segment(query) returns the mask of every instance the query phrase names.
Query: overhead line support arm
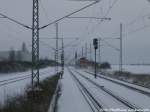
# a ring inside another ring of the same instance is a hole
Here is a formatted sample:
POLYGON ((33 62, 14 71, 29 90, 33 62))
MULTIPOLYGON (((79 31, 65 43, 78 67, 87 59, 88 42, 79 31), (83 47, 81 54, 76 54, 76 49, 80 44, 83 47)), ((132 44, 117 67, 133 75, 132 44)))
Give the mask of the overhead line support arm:
POLYGON ((75 11, 67 15, 62 17, 62 18, 56 20, 48 24, 41 27, 39 27, 39 30, 43 29, 47 27, 60 21, 72 15, 85 9, 99 2, 100 1, 96 1, 92 2, 92 3, 87 5, 82 8, 75 11))
POLYGON ((15 23, 24 27, 28 29, 32 29, 32 27, 26 25, 18 21, 7 16, 1 13, 0 14, 2 17, 0 18, 5 18, 15 23))

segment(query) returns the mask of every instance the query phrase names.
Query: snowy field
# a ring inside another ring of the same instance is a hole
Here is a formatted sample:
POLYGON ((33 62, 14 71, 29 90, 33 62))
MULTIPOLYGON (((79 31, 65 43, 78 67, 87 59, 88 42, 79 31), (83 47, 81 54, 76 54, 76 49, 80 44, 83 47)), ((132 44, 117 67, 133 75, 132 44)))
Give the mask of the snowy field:
MULTIPOLYGON (((150 66, 146 65, 123 65, 123 69, 124 71, 128 71, 134 73, 143 73, 150 74, 150 66)), ((118 70, 119 68, 119 66, 117 65, 112 65, 111 68, 112 66, 112 70, 118 70)))
MULTIPOLYGON (((6 99, 7 98, 12 96, 19 95, 24 93, 27 86, 31 84, 31 71, 27 71, 27 72, 16 73, 6 74, 0 74, 0 103, 2 103, 3 104, 6 99), (25 77, 23 76, 28 77, 24 80, 22 80, 8 84, 5 85, 4 83, 4 86, 2 81, 14 78, 17 79, 19 78, 17 77, 23 77, 21 76, 25 77)), ((40 72, 40 80, 42 80, 50 76, 54 75, 54 71, 55 69, 51 67, 46 67, 48 68, 41 69, 40 72)))

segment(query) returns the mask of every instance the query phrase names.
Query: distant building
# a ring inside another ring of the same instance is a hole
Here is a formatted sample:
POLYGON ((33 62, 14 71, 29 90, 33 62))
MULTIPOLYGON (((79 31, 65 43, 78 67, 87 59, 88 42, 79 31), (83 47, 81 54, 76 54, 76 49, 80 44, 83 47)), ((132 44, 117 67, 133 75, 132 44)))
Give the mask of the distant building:
POLYGON ((0 61, 11 61, 9 60, 13 61, 11 60, 20 61, 28 61, 28 62, 32 61, 32 54, 27 50, 26 45, 24 42, 22 45, 22 49, 18 51, 13 50, 7 51, 0 51, 0 61), (12 57, 14 58, 12 59, 11 57, 12 57), (10 55, 14 55, 12 56, 10 55))

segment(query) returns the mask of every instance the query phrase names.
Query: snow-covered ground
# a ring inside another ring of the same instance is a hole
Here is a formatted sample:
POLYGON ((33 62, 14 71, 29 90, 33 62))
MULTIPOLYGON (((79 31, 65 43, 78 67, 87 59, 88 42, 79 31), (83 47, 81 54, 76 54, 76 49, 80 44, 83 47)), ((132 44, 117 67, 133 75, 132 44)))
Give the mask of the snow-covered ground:
POLYGON ((64 74, 62 81, 61 79, 62 89, 61 95, 58 101, 58 112, 91 112, 91 110, 84 98, 80 92, 77 86, 76 85, 76 84, 72 78, 68 70, 66 68, 64 74))
MULTIPOLYGON (((150 74, 150 66, 146 65, 123 65, 123 69, 124 71, 128 71, 134 73, 143 73, 150 74)), ((112 70, 118 70, 119 68, 119 66, 117 65, 112 65, 111 68, 112 66, 112 70)))
MULTIPOLYGON (((71 75, 67 69, 65 69, 64 75, 60 82, 61 82, 62 91, 61 92, 60 99, 59 97, 57 105, 58 109, 58 112, 90 112, 91 110, 91 109, 83 96, 80 91, 76 84, 75 79, 74 81, 71 75)), ((101 86, 104 86, 104 88, 110 91, 115 95, 118 96, 126 101, 131 104, 135 106, 140 109, 145 109, 146 111, 144 112, 150 112, 150 97, 136 91, 123 86, 119 85, 107 80, 99 78, 95 79, 92 75, 90 75, 82 70, 83 69, 78 69, 78 71, 87 77, 101 86)), ((90 92, 104 108, 109 109, 126 109, 130 108, 126 105, 117 100, 113 97, 106 93, 102 90, 98 89, 96 86, 89 82, 74 71, 73 72, 76 76, 81 82, 90 92)), ((119 112, 118 110, 117 112, 119 112)))
POLYGON ((122 86, 109 81, 104 79, 98 78, 96 79, 92 76, 87 73, 83 72, 85 71, 79 70, 77 70, 81 73, 92 80, 100 85, 106 87, 104 88, 108 89, 114 93, 118 96, 119 96, 125 99, 129 102, 136 105, 137 106, 144 109, 150 109, 150 97, 147 96, 140 93, 136 91, 122 86))
MULTIPOLYGON (((4 85, 3 84, 2 86, 0 82, 0 102, 1 103, 3 104, 6 99, 6 98, 20 94, 23 94, 25 92, 25 88, 29 85, 31 84, 31 79, 30 77, 31 71, 27 71, 27 72, 16 73, 6 74, 1 74, 0 77, 0 81, 1 83, 1 81, 13 78, 16 78, 29 75, 29 78, 25 79, 26 80, 21 80, 16 82, 4 85)), ((55 69, 52 67, 46 67, 48 68, 44 68, 40 70, 40 80, 42 80, 50 76, 54 75, 55 69)))
POLYGON ((98 87, 91 83, 92 82, 86 81, 88 80, 84 78, 75 72, 74 73, 76 76, 85 87, 88 88, 89 92, 92 93, 93 96, 96 100, 97 98, 97 100, 104 109, 114 109, 112 108, 116 109, 118 108, 122 109, 126 109, 126 110, 130 108, 128 107, 120 102, 120 101, 117 100, 113 97, 102 90, 98 88, 98 87))

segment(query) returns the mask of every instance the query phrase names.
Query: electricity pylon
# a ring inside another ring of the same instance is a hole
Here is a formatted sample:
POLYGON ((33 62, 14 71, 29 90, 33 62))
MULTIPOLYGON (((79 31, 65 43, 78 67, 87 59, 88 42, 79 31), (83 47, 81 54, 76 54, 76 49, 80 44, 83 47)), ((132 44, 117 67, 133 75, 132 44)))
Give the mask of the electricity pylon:
POLYGON ((55 66, 55 72, 58 73, 58 23, 56 23, 56 45, 55 56, 55 60, 56 66, 55 64, 56 68, 55 66))
MULTIPOLYGON (((41 27, 39 27, 39 0, 33 0, 33 15, 32 20, 33 18, 32 25, 32 87, 33 89, 36 84, 38 88, 39 82, 39 30, 43 29, 53 24, 56 24, 56 38, 57 38, 56 40, 58 40, 57 36, 58 38, 58 22, 70 16, 87 8, 93 5, 98 3, 100 1, 95 1, 90 4, 87 5, 82 8, 79 9, 55 21, 41 27)), ((56 43, 57 48, 56 49, 56 61, 57 67, 58 65, 58 44, 57 46, 58 42, 58 41, 56 43)), ((56 66, 56 71, 58 71, 58 67, 57 68, 56 66)))
POLYGON ((33 0, 33 11, 32 26, 32 89, 34 89, 34 86, 38 86, 39 84, 39 4, 38 2, 40 1, 36 0, 33 0))

